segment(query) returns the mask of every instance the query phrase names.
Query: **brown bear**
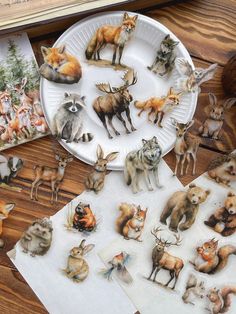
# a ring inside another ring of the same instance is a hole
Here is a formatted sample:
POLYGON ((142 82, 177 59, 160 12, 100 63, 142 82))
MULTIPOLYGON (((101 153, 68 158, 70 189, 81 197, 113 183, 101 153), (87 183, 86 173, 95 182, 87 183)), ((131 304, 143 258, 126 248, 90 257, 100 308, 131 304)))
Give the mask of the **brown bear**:
POLYGON ((194 222, 199 208, 199 204, 203 203, 207 198, 210 193, 210 190, 205 190, 199 187, 194 184, 190 184, 188 191, 178 191, 173 194, 168 201, 161 215, 160 220, 161 223, 166 224, 167 217, 171 216, 170 219, 169 229, 177 233, 179 226, 179 230, 183 231, 190 228, 194 222), (181 220, 185 217, 185 221, 180 224, 181 220))
POLYGON ((235 233, 236 229, 236 196, 233 192, 229 192, 225 201, 224 206, 216 210, 215 213, 211 215, 207 221, 204 221, 205 224, 210 227, 215 231, 219 233, 223 236, 229 236, 235 233))

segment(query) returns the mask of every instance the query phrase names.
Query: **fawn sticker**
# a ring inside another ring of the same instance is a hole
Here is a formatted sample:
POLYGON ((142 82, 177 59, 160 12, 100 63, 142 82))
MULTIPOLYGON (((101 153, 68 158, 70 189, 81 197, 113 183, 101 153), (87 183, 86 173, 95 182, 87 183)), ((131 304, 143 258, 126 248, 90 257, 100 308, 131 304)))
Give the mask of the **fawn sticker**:
POLYGON ((87 262, 84 257, 85 255, 93 249, 95 245, 91 244, 85 245, 86 240, 84 239, 83 239, 78 246, 73 247, 70 251, 67 262, 67 268, 63 270, 65 274, 67 277, 75 282, 79 283, 85 280, 87 277, 89 273, 89 266, 87 262))
POLYGON ((123 203, 119 206, 120 214, 116 221, 116 228, 117 232, 121 234, 126 240, 133 239, 140 242, 142 241, 141 238, 142 233, 145 223, 147 212, 147 207, 144 211, 139 205, 137 206, 133 204, 123 203))
POLYGON ((127 67, 121 63, 121 60, 125 46, 129 40, 133 37, 133 35, 138 17, 138 15, 131 16, 125 12, 123 16, 123 20, 119 26, 107 25, 102 26, 97 29, 89 42, 85 52, 86 59, 87 59, 89 64, 91 64, 102 67, 107 66, 114 67, 114 69, 123 69, 127 67), (106 47, 108 44, 112 45, 114 49, 112 61, 106 60, 101 59, 100 53, 102 49, 106 47))
POLYGON ((67 210, 67 217, 65 226, 68 230, 72 230, 82 232, 89 233, 93 231, 96 231, 97 225, 97 220, 90 206, 90 204, 81 202, 79 202, 77 206, 73 210, 72 208, 67 210))
POLYGON ((112 275, 115 271, 118 279, 125 283, 128 284, 132 283, 133 280, 131 276, 126 267, 130 260, 130 256, 127 252, 123 251, 113 257, 108 263, 110 266, 110 267, 106 269, 102 269, 99 273, 105 278, 108 280, 110 280, 112 279, 112 275))
POLYGON ((75 56, 73 56, 66 51, 66 45, 62 45, 59 47, 55 47, 49 48, 42 46, 41 51, 44 59, 44 63, 40 66, 40 74, 49 81, 53 81, 57 83, 67 84, 71 84, 78 83, 82 75, 82 71, 80 63, 75 56))

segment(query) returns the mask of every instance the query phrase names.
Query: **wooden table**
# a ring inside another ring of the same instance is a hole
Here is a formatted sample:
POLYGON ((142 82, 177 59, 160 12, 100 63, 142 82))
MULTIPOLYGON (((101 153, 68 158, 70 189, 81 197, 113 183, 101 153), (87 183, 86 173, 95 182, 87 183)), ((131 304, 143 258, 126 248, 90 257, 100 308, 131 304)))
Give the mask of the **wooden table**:
MULTIPOLYGON (((6 201, 12 201, 16 203, 16 207, 4 224, 3 237, 6 241, 6 245, 0 252, 0 310, 1 314, 12 313, 47 313, 45 309, 19 273, 12 264, 6 254, 14 245, 20 237, 21 234, 35 218, 53 215, 72 199, 84 190, 83 182, 91 167, 77 160, 73 161, 68 167, 61 191, 58 203, 52 207, 49 202, 50 190, 49 186, 43 186, 40 190, 40 202, 30 201, 29 195, 33 174, 32 169, 35 164, 47 164, 52 166, 56 165, 51 147, 50 137, 46 137, 4 152, 10 155, 16 155, 24 159, 25 166, 15 181, 15 185, 23 187, 22 193, 18 193, 1 189, 0 198, 6 201)), ((193 127, 193 132, 197 131, 207 112, 208 99, 207 92, 213 92, 220 98, 224 97, 221 82, 221 74, 224 65, 231 56, 236 53, 235 33, 236 29, 236 0, 194 0, 143 12, 147 15, 157 20, 166 26, 179 37, 190 53, 196 66, 208 66, 212 63, 218 62, 219 66, 214 79, 203 85, 202 92, 199 98, 197 110, 195 116, 196 123, 193 127)), ((226 114, 226 120, 220 141, 203 140, 198 154, 197 177, 205 171, 210 160, 220 154, 231 150, 236 147, 236 105, 226 114)), ((39 63, 41 62, 39 48, 42 43, 48 45, 52 44, 60 33, 46 38, 36 38, 31 41, 39 63)), ((174 167, 174 155, 172 151, 164 158, 170 167, 174 167)), ((187 184, 194 179, 191 175, 180 178, 183 184, 187 184)), ((45 290, 48 287, 45 282, 45 290)))

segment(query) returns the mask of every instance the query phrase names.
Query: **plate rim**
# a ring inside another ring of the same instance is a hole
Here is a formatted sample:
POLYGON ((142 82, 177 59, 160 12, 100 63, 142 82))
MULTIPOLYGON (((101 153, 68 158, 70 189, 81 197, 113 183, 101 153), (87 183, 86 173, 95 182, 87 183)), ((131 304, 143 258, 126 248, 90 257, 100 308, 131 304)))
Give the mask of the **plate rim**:
MULTIPOLYGON (((119 10, 117 11, 112 11, 102 12, 96 13, 84 18, 70 26, 67 30, 63 32, 55 42, 52 47, 56 47, 60 41, 62 41, 65 36, 75 28, 79 25, 87 21, 97 17, 115 15, 120 15, 125 13, 131 14, 135 14, 142 18, 145 21, 152 24, 154 27, 158 27, 160 29, 165 33, 169 33, 173 39, 179 41, 182 45, 181 49, 184 56, 190 63, 195 70, 195 67, 190 54, 181 40, 170 30, 164 25, 158 21, 152 18, 137 12, 119 10)), ((69 153, 71 154, 76 158, 80 160, 89 165, 94 166, 94 162, 92 162, 85 157, 82 156, 69 147, 65 142, 61 140, 57 140, 62 147, 69 153)), ((51 132, 51 130, 48 117, 45 113, 46 112, 44 103, 43 90, 43 83, 46 79, 41 76, 40 79, 40 96, 43 112, 45 109, 44 115, 49 128, 51 132)), ((111 164, 113 163, 108 163, 107 170, 120 171, 124 171, 124 163, 122 166, 116 165, 111 164)), ((191 120, 195 113, 197 105, 198 99, 198 95, 196 92, 194 99, 193 98, 192 112, 190 115, 191 120)), ((162 158, 170 152, 174 147, 174 143, 166 151, 162 156, 162 158)))

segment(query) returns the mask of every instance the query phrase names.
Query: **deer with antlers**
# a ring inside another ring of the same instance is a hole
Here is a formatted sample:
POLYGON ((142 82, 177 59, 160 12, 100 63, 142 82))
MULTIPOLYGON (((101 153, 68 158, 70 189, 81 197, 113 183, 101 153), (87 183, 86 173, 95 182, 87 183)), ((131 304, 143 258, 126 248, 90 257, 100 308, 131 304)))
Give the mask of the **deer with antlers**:
POLYGON ((126 130, 126 133, 129 134, 130 132, 126 125, 126 121, 121 115, 124 111, 131 127, 131 132, 136 130, 132 123, 130 115, 130 110, 129 106, 133 99, 133 98, 128 89, 127 88, 137 83, 137 77, 132 69, 129 69, 121 79, 126 83, 119 87, 111 87, 109 83, 96 84, 96 87, 107 95, 97 97, 93 104, 93 108, 101 121, 107 132, 109 139, 113 138, 108 129, 107 124, 106 118, 107 116, 108 123, 113 130, 116 136, 120 134, 115 128, 112 122, 113 117, 116 116, 123 124, 126 130))
POLYGON ((156 244, 152 251, 152 261, 153 265, 151 273, 148 278, 150 281, 152 276, 154 273, 153 282, 155 282, 157 274, 160 270, 160 269, 164 269, 169 271, 170 275, 170 279, 168 281, 165 285, 167 288, 173 279, 175 279, 174 286, 170 289, 174 289, 177 282, 178 278, 180 272, 184 266, 183 260, 177 257, 173 256, 167 252, 165 250, 166 247, 174 246, 178 246, 180 245, 182 240, 179 235, 174 235, 174 236, 176 240, 175 242, 170 242, 166 240, 164 240, 157 236, 158 232, 162 231, 163 230, 159 228, 161 227, 155 227, 151 232, 151 234, 155 237, 156 241, 156 244))
POLYGON ((54 168, 46 166, 37 165, 34 167, 34 171, 35 179, 32 184, 31 189, 31 200, 35 200, 38 201, 38 189, 41 184, 45 182, 50 182, 51 184, 52 195, 51 196, 51 204, 54 204, 54 198, 57 203, 59 189, 64 177, 65 171, 67 164, 73 160, 73 159, 72 155, 68 154, 67 156, 61 156, 58 151, 54 151, 55 155, 55 158, 58 162, 58 167, 54 168), (35 194, 34 192, 35 189, 35 194))

